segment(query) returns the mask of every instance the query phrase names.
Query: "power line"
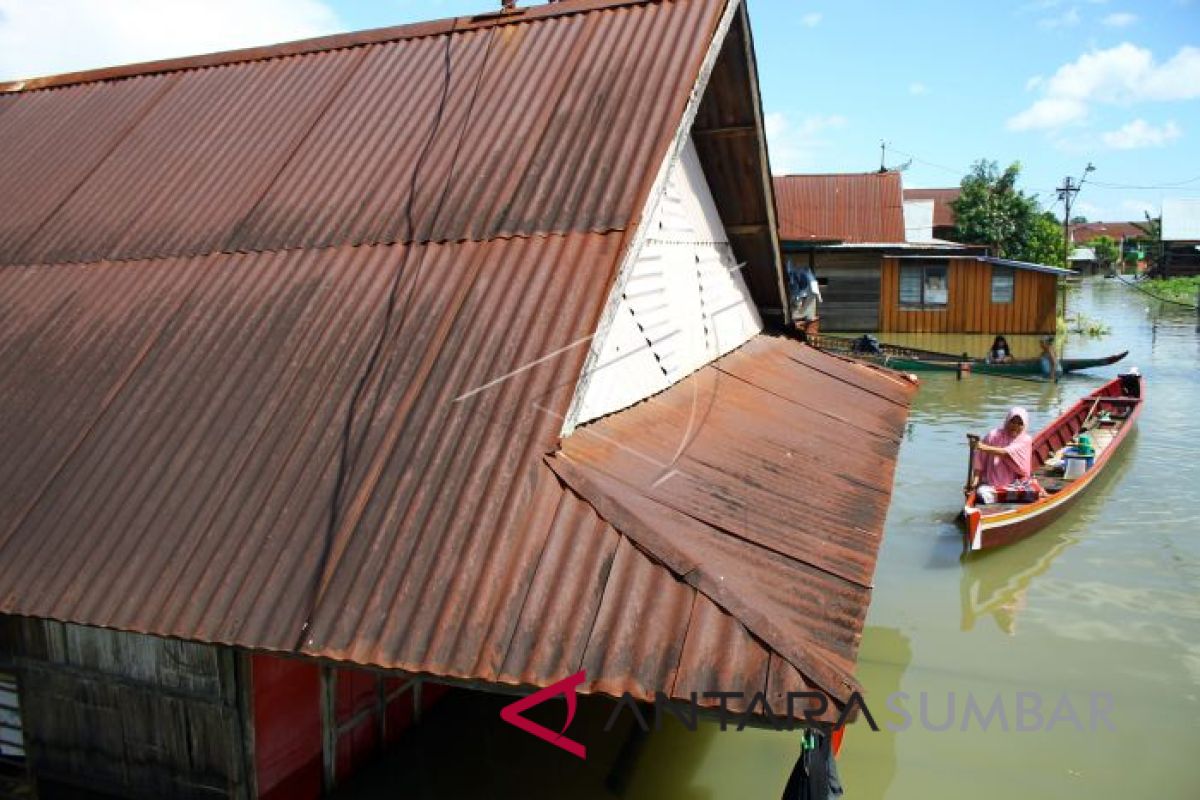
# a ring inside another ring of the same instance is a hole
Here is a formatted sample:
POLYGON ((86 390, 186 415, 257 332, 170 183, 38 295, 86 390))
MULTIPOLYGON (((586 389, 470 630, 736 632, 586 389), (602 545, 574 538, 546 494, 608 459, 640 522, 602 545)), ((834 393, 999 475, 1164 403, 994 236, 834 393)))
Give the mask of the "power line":
POLYGON ((1107 183, 1096 181, 1090 181, 1093 185, 1104 188, 1111 189, 1157 190, 1175 188, 1200 181, 1200 176, 1196 176, 1183 181, 1153 185, 1144 185, 1122 184, 1107 183))
POLYGON ((894 152, 908 157, 921 164, 943 170, 961 177, 967 174, 969 170, 962 170, 951 167, 926 160, 909 152, 900 149, 894 146, 894 144, 890 144, 891 148, 894 152))

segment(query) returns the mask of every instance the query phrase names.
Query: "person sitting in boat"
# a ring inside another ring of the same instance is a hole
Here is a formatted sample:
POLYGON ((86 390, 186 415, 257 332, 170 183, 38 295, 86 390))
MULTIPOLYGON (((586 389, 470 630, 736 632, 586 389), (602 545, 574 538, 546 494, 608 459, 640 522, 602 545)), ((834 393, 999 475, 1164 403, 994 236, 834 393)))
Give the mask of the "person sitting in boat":
POLYGON ((1032 501, 1042 495, 1042 489, 1032 477, 1033 457, 1033 438, 1027 431, 1029 418, 1026 409, 1014 406, 1008 413, 1003 426, 994 429, 981 439, 973 435, 968 436, 973 453, 971 476, 964 493, 974 492, 981 503, 1032 501))
POLYGON ((987 357, 987 361, 992 364, 1007 363, 1013 361, 1013 357, 1011 349, 1006 339, 1003 335, 997 335, 992 344, 987 357))

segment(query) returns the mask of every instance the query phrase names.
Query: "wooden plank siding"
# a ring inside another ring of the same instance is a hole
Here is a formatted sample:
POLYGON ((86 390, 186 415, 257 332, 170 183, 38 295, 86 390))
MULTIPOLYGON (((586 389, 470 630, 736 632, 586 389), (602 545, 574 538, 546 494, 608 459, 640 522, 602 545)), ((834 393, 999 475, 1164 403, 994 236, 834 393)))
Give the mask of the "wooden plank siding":
POLYGON ((881 269, 880 332, 1025 334, 1055 333, 1056 275, 1021 269, 1014 270, 1014 295, 1011 303, 991 303, 991 265, 974 259, 952 259, 940 262, 948 266, 948 304, 942 308, 913 309, 901 307, 899 300, 900 265, 905 262, 896 258, 884 257, 881 269))
POLYGON ((250 793, 239 710, 233 650, 216 646, 29 618, 0 616, 0 650, 14 666, 21 683, 22 720, 30 765, 45 796, 73 795, 74 787, 128 797, 214 798, 248 798, 250 793))
MULTIPOLYGON (((823 329, 834 331, 875 331, 879 329, 880 291, 880 255, 876 253, 839 253, 817 252, 814 257, 815 273, 822 281, 822 299, 819 312, 823 329)), ((807 254, 789 256, 800 264, 807 263, 807 254)))

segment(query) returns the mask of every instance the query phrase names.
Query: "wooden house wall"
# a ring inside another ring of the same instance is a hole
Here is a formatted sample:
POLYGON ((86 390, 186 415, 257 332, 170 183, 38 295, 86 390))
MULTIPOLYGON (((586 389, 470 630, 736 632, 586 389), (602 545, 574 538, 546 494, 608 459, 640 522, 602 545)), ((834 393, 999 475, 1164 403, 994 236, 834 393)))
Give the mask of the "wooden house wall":
POLYGON ((76 785, 130 797, 249 797, 249 790, 234 652, 224 648, 42 620, 0 616, 0 650, 5 650, 20 679, 25 742, 32 769, 42 785, 76 785))
POLYGON ((884 257, 881 273, 880 332, 1019 334, 1054 333, 1057 282, 1056 275, 1020 269, 1014 270, 1014 295, 1011 303, 991 303, 991 265, 972 259, 952 259, 940 262, 948 265, 948 304, 939 309, 914 309, 901 307, 899 300, 900 264, 917 262, 884 257))
POLYGON ((1192 242, 1165 242, 1162 261, 1163 265, 1163 274, 1168 277, 1194 276, 1200 274, 1200 250, 1196 250, 1198 243, 1192 242))
MULTIPOLYGON (((880 274, 881 256, 876 253, 862 252, 846 253, 816 252, 814 256, 815 274, 825 283, 821 286, 822 300, 819 309, 822 330, 830 331, 879 331, 880 287, 880 274)), ((804 253, 789 254, 789 259, 801 264, 807 263, 808 255, 804 253)))

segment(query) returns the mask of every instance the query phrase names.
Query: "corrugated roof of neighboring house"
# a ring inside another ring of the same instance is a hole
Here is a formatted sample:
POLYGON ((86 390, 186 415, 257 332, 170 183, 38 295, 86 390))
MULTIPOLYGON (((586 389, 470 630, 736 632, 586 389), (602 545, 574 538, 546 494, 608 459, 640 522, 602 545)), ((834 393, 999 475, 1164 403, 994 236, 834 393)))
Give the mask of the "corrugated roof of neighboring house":
POLYGON ((915 189, 903 189, 903 200, 934 200, 934 211, 933 224, 938 227, 955 225, 956 219, 953 208, 950 204, 960 196, 962 190, 957 187, 951 188, 915 189))
POLYGON ((1119 242, 1123 239, 1145 237, 1145 233, 1134 222, 1091 222, 1071 224, 1071 237, 1073 242, 1080 243, 1087 243, 1098 237, 1107 236, 1119 242))
POLYGON ((900 172, 866 173, 795 175, 775 176, 773 180, 776 198, 780 239, 786 241, 827 241, 851 243, 878 242, 906 242, 900 172))
POLYGON ((1177 198, 1163 200, 1162 209, 1162 241, 1200 241, 1200 199, 1189 199, 1177 198))
MULTIPOLYGON (((751 676, 772 690, 818 684, 842 700, 867 598, 861 587, 810 608, 823 625, 847 625, 836 644, 753 621, 744 610, 760 601, 691 582, 743 546, 718 529, 722 549, 693 550, 670 513, 644 522, 665 533, 652 546, 603 512, 622 498, 574 490, 554 472, 559 433, 621 260, 701 73, 702 60, 732 11, 718 0, 575 0, 532 9, 38 81, 0 97, 0 337, 6 368, 0 376, 0 612, 335 659, 478 683, 544 684, 586 666, 589 689, 652 699, 656 690, 686 692, 722 677, 751 676), (701 560, 684 572, 676 547, 701 560)), ((789 569, 806 576, 807 550, 833 535, 876 546, 886 495, 877 470, 891 470, 910 389, 880 374, 784 343, 759 339, 727 358, 757 390, 716 393, 715 416, 783 409, 829 402, 859 409, 843 423, 875 448, 865 484, 824 472, 829 504, 862 502, 858 515, 797 531, 789 569), (850 388, 888 401, 844 400, 850 388)), ((810 475, 825 456, 814 439, 731 462, 722 502, 763 502, 755 475, 810 475)), ((657 448, 677 420, 645 419, 664 395, 578 430, 566 443, 620 424, 637 448, 657 448)), ((741 176, 732 205, 750 232, 769 228, 770 187, 741 176)), ((856 587, 873 566, 873 551, 851 559, 856 587)), ((713 421, 696 427, 697 443, 727 440, 713 421)), ((782 496, 777 527, 793 521, 782 496)), ((715 126, 715 106, 697 114, 715 126)))

